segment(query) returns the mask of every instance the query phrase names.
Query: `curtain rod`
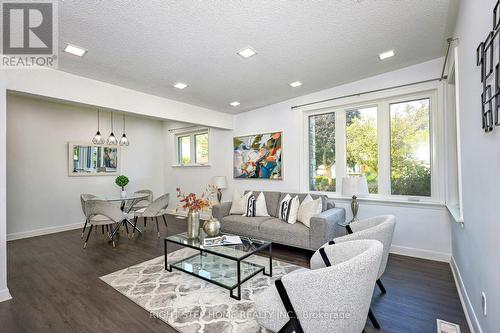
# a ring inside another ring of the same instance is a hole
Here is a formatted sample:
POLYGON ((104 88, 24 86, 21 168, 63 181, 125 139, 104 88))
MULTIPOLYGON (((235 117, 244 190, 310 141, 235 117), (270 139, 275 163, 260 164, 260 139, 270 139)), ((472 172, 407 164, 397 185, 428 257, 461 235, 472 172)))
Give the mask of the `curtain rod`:
POLYGON ((358 93, 341 96, 322 100, 293 106, 290 108, 293 109, 311 105, 327 102, 345 98, 352 97, 360 96, 366 94, 384 91, 398 88, 410 86, 420 84, 436 81, 441 81, 441 78, 433 78, 435 79, 430 79, 416 82, 412 83, 404 84, 390 87, 377 89, 358 93))
POLYGON ((446 66, 450 49, 452 42, 458 40, 458 38, 448 38, 447 40, 448 46, 447 44, 447 49, 443 65, 442 70, 441 76, 440 80, 445 79, 447 79, 447 75, 445 75, 446 66))

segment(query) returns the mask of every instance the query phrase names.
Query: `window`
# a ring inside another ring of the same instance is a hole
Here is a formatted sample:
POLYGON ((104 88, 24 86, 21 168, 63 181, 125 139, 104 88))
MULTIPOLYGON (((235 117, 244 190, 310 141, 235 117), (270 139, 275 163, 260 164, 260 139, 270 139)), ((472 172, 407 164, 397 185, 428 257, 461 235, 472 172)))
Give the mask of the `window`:
POLYGON ((430 154, 430 98, 390 104, 391 138, 391 194, 396 195, 419 196, 431 196, 431 177, 430 154))
POLYGON ((346 111, 346 171, 347 175, 364 175, 368 183, 369 193, 378 193, 378 152, 377 129, 377 107, 369 107, 346 111))
POLYGON ((309 175, 310 173, 309 189, 313 191, 336 191, 335 152, 335 113, 332 113, 310 116, 308 121, 309 127, 309 175))
POLYGON ((176 149, 176 163, 180 166, 184 165, 188 166, 205 165, 209 164, 209 133, 208 129, 199 129, 194 131, 186 132, 185 131, 175 135, 176 149))
POLYGON ((179 164, 190 164, 191 162, 191 154, 190 150, 191 146, 191 137, 189 136, 180 136, 182 137, 178 137, 178 147, 179 157, 178 155, 179 164))
POLYGON ((208 133, 204 133, 200 134, 196 134, 195 137, 196 164, 204 164, 208 163, 208 133))
POLYGON ((382 199, 439 202, 443 201, 443 185, 439 177, 432 175, 442 169, 438 168, 443 162, 435 143, 440 141, 433 136, 433 126, 442 126, 443 119, 440 113, 435 112, 437 97, 436 85, 430 89, 417 92, 407 89, 397 97, 395 92, 380 94, 382 99, 362 101, 358 103, 314 110, 304 111, 304 133, 307 139, 304 145, 304 156, 307 156, 307 183, 310 191, 340 193, 342 177, 354 175, 364 175, 368 181, 369 196, 382 199))

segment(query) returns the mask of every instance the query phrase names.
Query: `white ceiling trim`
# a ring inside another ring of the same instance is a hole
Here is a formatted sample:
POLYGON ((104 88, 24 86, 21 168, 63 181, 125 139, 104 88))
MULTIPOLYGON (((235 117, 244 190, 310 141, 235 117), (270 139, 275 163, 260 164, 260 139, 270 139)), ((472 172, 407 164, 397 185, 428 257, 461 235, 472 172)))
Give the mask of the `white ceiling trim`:
POLYGON ((232 115, 193 105, 176 101, 111 84, 67 73, 59 70, 47 69, 25 70, 6 70, 6 85, 8 90, 60 100, 93 106, 123 111, 135 114, 163 119, 197 124, 212 127, 226 129, 234 129, 234 120, 232 115))

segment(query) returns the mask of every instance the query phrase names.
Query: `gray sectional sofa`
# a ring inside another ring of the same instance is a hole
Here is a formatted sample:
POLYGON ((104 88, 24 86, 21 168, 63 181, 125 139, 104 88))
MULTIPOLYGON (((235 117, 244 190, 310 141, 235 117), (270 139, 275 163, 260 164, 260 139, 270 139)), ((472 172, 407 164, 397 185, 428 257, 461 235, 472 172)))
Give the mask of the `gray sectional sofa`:
MULTIPOLYGON (((221 231, 223 232, 252 237, 271 241, 277 243, 312 250, 316 250, 328 241, 338 236, 343 235, 343 229, 337 224, 345 221, 345 212, 344 208, 337 208, 333 202, 329 200, 326 196, 322 196, 323 209, 322 213, 311 218, 310 228, 299 222, 292 224, 287 223, 277 218, 279 209, 279 204, 287 193, 275 192, 264 192, 269 217, 246 217, 239 215, 229 215, 231 207, 231 202, 226 202, 213 206, 211 214, 221 222, 221 231)), ((301 202, 308 194, 288 193, 293 197, 298 195, 301 202)), ((252 191, 256 197, 261 193, 258 191, 252 191)), ((312 198, 316 199, 321 196, 312 194, 312 198)))

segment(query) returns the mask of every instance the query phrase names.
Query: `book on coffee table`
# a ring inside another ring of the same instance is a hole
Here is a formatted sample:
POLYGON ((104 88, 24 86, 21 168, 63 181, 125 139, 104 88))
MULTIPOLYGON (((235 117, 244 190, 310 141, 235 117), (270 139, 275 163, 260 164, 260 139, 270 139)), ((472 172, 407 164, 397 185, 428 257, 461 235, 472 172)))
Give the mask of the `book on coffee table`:
POLYGON ((204 238, 203 243, 204 247, 210 247, 228 245, 237 245, 242 244, 242 240, 239 236, 227 235, 223 235, 223 236, 208 238, 204 238))

